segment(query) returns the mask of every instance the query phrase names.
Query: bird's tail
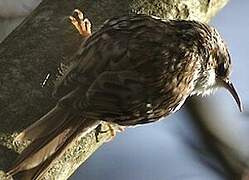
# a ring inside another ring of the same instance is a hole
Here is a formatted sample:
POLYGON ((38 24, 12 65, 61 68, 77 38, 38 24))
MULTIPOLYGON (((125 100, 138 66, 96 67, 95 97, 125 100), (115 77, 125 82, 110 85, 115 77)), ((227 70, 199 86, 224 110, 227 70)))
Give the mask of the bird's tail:
POLYGON ((21 153, 16 162, 10 169, 8 172, 9 175, 15 175, 23 171, 30 170, 42 165, 44 167, 39 168, 27 178, 27 180, 40 179, 36 177, 41 175, 41 170, 45 168, 46 165, 58 156, 72 140, 72 139, 80 133, 86 133, 92 130, 97 126, 98 122, 94 121, 84 120, 86 119, 77 113, 73 113, 62 108, 57 106, 50 111, 36 122, 27 128, 16 137, 15 141, 32 140, 31 144, 21 153))

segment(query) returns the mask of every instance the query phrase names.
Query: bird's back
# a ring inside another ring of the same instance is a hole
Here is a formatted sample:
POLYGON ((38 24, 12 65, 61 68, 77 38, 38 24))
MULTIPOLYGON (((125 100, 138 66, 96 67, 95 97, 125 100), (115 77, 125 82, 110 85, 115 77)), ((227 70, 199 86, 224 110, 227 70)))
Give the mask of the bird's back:
POLYGON ((112 122, 114 117, 119 124, 125 122, 128 124, 137 123, 136 117, 143 118, 157 119, 172 112, 182 104, 193 88, 193 74, 198 58, 197 49, 192 47, 197 46, 194 40, 199 37, 194 28, 195 22, 179 21, 168 21, 164 22, 145 15, 135 15, 133 16, 125 16, 109 20, 96 32, 88 38, 80 49, 70 70, 62 79, 57 87, 57 91, 66 93, 71 92, 69 96, 64 97, 60 104, 72 105, 79 109, 89 111, 91 116, 104 117, 112 122), (130 118, 134 122, 126 121, 130 118), (88 105, 88 110, 84 109, 88 105), (134 113, 134 117, 130 116, 134 113))

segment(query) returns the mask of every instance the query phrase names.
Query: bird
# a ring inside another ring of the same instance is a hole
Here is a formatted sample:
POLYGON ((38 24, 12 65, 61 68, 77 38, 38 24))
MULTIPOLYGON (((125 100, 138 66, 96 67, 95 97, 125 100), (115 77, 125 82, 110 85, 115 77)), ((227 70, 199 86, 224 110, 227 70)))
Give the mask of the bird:
MULTIPOLYGON (((13 175, 36 167, 51 159, 58 151, 62 151, 68 139, 72 138, 80 131, 87 132, 97 127, 99 120, 127 127, 155 122, 179 110, 187 98, 194 95, 207 95, 211 94, 221 87, 227 89, 236 101, 240 111, 242 111, 242 104, 239 96, 230 79, 232 66, 228 47, 216 29, 204 23, 186 20, 166 20, 142 14, 123 15, 109 19, 95 32, 91 34, 91 23, 77 8, 70 17, 71 22, 85 39, 77 52, 73 57, 70 65, 66 68, 62 68, 62 73, 56 81, 53 95, 59 98, 56 106, 33 124, 26 128, 16 137, 15 141, 31 140, 31 144, 22 152, 17 160, 7 173, 13 175)), ((38 179, 38 172, 29 179, 38 179)))

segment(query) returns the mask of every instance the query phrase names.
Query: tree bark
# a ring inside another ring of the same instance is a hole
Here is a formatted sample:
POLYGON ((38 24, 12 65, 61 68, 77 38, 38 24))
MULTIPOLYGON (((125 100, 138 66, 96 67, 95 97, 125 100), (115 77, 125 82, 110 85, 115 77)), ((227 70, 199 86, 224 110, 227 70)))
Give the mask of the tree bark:
MULTIPOLYGON (((12 142, 16 134, 35 121, 55 105, 56 99, 52 98, 51 94, 53 87, 53 82, 56 76, 58 68, 61 62, 66 64, 70 61, 70 57, 76 52, 83 40, 78 33, 70 23, 68 17, 75 8, 83 10, 85 14, 92 22, 94 31, 108 18, 123 14, 132 13, 142 13, 156 16, 167 19, 180 19, 195 20, 203 22, 207 22, 226 4, 228 0, 187 0, 183 1, 177 0, 163 0, 159 1, 143 0, 79 0, 75 1, 63 0, 44 0, 0 45, 0 146, 0 169, 6 170, 17 156, 17 152, 21 152, 27 145, 14 145, 12 142), (46 82, 44 86, 44 80, 49 77, 46 82)), ((44 176, 44 179, 67 179, 92 153, 111 137, 110 132, 103 134, 99 138, 99 142, 96 142, 94 131, 83 137, 80 136, 73 141, 63 155, 51 164, 51 167, 44 176)), ((3 179, 4 173, 0 171, 0 179, 3 179)))

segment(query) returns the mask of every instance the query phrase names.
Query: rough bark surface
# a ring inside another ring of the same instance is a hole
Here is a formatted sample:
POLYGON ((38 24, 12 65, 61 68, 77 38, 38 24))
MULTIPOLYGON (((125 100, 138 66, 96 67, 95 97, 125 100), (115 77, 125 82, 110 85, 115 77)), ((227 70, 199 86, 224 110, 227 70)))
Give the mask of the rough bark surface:
MULTIPOLYGON (((157 16, 162 18, 179 19, 190 19, 204 22, 208 22, 212 16, 226 4, 228 0, 162 0, 158 1, 146 0, 100 0, 96 1, 88 0, 79 0, 75 1, 63 0, 44 0, 0 45, 0 122, 1 126, 0 131, 0 169, 5 170, 13 162, 17 155, 26 145, 13 145, 12 142, 14 137, 22 130, 36 120, 55 105, 56 99, 51 98, 51 94, 53 87, 53 82, 57 73, 57 69, 61 63, 68 63, 71 57, 75 52, 83 40, 69 22, 68 17, 71 13, 73 9, 78 8, 84 11, 93 24, 93 30, 95 30, 107 19, 111 17, 127 13, 142 13, 157 16), (45 86, 41 86, 44 80, 49 73, 49 78, 45 86)), ((110 138, 110 133, 102 134, 97 144, 95 140, 94 131, 85 136, 76 138, 71 144, 68 150, 52 164, 43 179, 66 179, 99 147, 110 138)), ((0 171, 0 179, 3 179, 4 173, 0 171)))

